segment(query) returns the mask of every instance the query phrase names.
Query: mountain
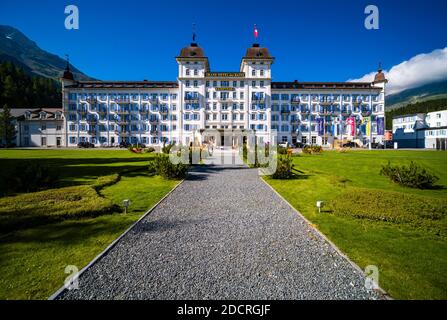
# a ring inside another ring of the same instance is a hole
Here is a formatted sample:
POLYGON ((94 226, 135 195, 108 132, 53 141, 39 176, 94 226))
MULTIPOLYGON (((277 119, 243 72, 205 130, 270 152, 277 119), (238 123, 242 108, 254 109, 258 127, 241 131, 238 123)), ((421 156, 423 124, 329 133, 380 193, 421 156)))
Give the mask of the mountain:
MULTIPOLYGON (((38 45, 27 37, 17 29, 10 26, 0 25, 0 62, 9 61, 22 68, 27 73, 31 75, 43 76, 48 78, 57 79, 61 76, 66 65, 66 61, 60 57, 50 53, 38 47, 38 45)), ((75 79, 80 80, 93 80, 76 68, 71 65, 69 66, 74 75, 75 79)))
POLYGON ((389 95, 386 96, 386 104, 387 110, 391 110, 402 107, 409 104, 413 104, 418 102, 422 102, 430 100, 435 100, 445 98, 447 98, 447 80, 443 80, 443 81, 427 84, 416 88, 408 89, 398 93, 389 95))

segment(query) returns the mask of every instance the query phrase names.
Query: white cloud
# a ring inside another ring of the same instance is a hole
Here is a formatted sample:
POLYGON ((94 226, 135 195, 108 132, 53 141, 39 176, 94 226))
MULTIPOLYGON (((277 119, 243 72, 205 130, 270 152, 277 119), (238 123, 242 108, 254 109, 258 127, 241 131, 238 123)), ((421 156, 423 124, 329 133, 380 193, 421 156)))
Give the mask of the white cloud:
MULTIPOLYGON (((388 71, 384 70, 386 77, 389 81, 386 88, 387 94, 397 93, 407 89, 418 87, 425 84, 442 80, 447 79, 447 47, 442 49, 436 49, 430 53, 417 55, 406 61, 394 66, 388 71)), ((377 72, 371 72, 358 79, 352 79, 347 81, 359 81, 372 82, 376 73, 377 72)))

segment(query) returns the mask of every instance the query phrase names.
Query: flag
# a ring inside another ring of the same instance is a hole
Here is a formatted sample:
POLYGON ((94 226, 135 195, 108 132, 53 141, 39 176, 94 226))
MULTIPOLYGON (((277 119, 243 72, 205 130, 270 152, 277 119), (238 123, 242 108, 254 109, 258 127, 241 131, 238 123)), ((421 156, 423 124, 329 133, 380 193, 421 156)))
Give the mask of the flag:
POLYGON ((258 32, 256 24, 254 26, 254 36, 256 40, 258 37, 258 32))
POLYGON ((355 136, 355 118, 351 117, 347 119, 347 124, 349 127, 349 133, 351 136, 355 136))
POLYGON ((318 118, 317 121, 317 130, 319 135, 324 135, 324 119, 322 118, 318 118))
POLYGON ((366 117, 366 135, 369 136, 371 135, 371 117, 369 116, 370 117, 366 117))
POLYGON ((385 130, 384 129, 384 118, 382 117, 378 118, 377 119, 377 134, 380 135, 384 135, 385 130))

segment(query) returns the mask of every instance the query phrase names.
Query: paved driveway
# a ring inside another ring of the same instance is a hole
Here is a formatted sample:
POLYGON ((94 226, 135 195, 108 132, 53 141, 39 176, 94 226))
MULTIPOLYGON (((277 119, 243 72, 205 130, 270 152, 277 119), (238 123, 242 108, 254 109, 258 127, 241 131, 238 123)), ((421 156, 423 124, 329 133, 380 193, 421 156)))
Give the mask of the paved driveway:
POLYGON ((62 299, 371 299, 377 296, 364 288, 364 280, 361 274, 310 227, 306 222, 266 185, 259 178, 256 170, 239 165, 227 166, 201 166, 194 169, 188 178, 149 215, 140 222, 105 255, 80 276, 78 290, 65 291, 58 297, 62 299))

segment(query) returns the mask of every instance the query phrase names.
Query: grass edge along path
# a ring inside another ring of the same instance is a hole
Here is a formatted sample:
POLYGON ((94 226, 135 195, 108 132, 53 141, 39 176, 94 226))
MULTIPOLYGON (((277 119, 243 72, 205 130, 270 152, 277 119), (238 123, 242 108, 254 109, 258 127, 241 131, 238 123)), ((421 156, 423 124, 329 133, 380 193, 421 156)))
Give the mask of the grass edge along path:
MULTIPOLYGON (((387 177, 379 177, 380 159, 374 168, 373 162, 377 162, 373 154, 370 160, 363 154, 352 153, 347 157, 334 153, 321 156, 304 156, 294 157, 295 166, 305 172, 304 176, 289 180, 274 180, 269 177, 262 178, 271 186, 357 265, 363 269, 368 265, 376 265, 379 269, 379 285, 395 299, 447 299, 445 271, 447 264, 447 244, 446 237, 406 223, 399 224, 325 212, 318 215, 315 205, 316 200, 325 200, 327 205, 349 188, 365 187, 369 182, 363 180, 372 173, 378 174, 370 179, 371 190, 398 191, 409 195, 419 193, 417 190, 408 190, 388 183, 387 177), (342 161, 350 170, 343 172, 339 170, 330 171, 342 161), (360 159, 358 164, 352 165, 354 160, 360 159), (372 170, 368 175, 366 170, 372 170)), ((424 157, 423 161, 428 163, 433 171, 441 176, 441 185, 446 184, 443 160, 447 154, 432 154, 415 151, 415 157, 424 157), (431 157, 437 157, 434 161, 430 162, 431 157)), ((392 157, 401 156, 411 159, 412 153, 401 153, 393 152, 378 154, 392 157)), ((434 199, 445 200, 445 190, 440 189, 435 192, 434 199)), ((431 193, 424 191, 422 195, 427 196, 431 193)))
POLYGON ((157 176, 151 176, 141 170, 125 170, 120 172, 120 176, 113 184, 109 179, 100 178, 90 185, 82 185, 77 187, 94 189, 107 201, 113 206, 120 206, 124 196, 132 199, 133 204, 129 209, 128 214, 116 213, 111 213, 90 217, 63 219, 52 223, 36 225, 21 229, 3 236, 0 241, 0 271, 2 275, 0 279, 0 299, 46 299, 63 285, 65 278, 70 275, 65 273, 66 265, 74 265, 80 270, 134 223, 175 186, 180 181, 169 181, 157 176))

